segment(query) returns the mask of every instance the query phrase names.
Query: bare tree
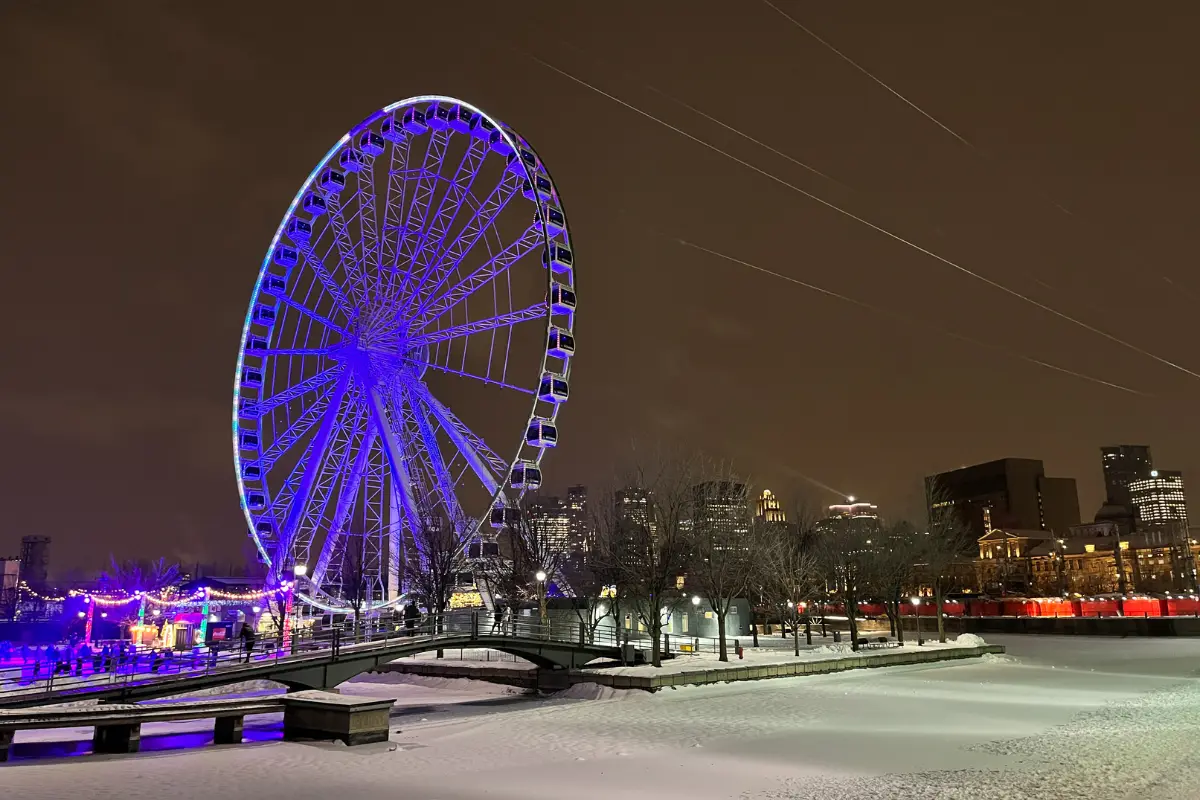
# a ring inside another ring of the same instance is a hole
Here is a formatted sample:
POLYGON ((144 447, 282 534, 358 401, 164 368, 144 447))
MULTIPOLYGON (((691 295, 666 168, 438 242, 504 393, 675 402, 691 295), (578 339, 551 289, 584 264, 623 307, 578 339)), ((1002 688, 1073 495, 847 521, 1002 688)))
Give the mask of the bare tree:
POLYGON ((481 561, 482 576, 492 597, 505 599, 514 610, 523 599, 535 599, 538 603, 542 633, 548 633, 547 588, 551 582, 559 583, 563 581, 564 545, 546 519, 530 512, 529 507, 535 498, 529 498, 526 506, 498 536, 498 553, 481 561), (539 573, 545 577, 538 581, 539 573))
POLYGON ((404 559, 404 583, 410 592, 418 596, 435 620, 436 632, 441 632, 443 616, 447 610, 461 574, 468 571, 466 525, 431 513, 418 514, 418 523, 411 533, 408 557, 404 559))
POLYGON ((145 560, 128 560, 119 562, 110 554, 110 567, 102 573, 101 579, 119 590, 129 593, 138 591, 153 592, 163 589, 177 582, 180 576, 179 564, 169 563, 162 557, 155 561, 145 560))
POLYGON ((619 574, 613 556, 612 526, 607 524, 595 524, 593 534, 585 547, 572 553, 563 560, 562 571, 566 583, 574 597, 573 606, 586 640, 594 643, 596 632, 605 618, 611 614, 614 621, 614 628, 618 627, 623 588, 619 584, 619 574))
POLYGON ((717 618, 720 661, 728 661, 726 635, 726 618, 736 599, 745 597, 755 581, 762 551, 761 542, 762 526, 750 526, 746 485, 738 480, 724 465, 711 464, 698 469, 699 476, 707 479, 693 485, 690 505, 691 527, 687 537, 690 557, 687 569, 687 585, 699 591, 717 618))
POLYGON ((342 537, 339 571, 342 597, 349 605, 353 614, 353 637, 357 640, 361 632, 361 622, 362 610, 369 601, 371 592, 366 539, 361 535, 346 533, 342 537))
POLYGON ((799 656, 799 632, 801 624, 806 625, 806 642, 811 644, 811 631, 808 627, 809 613, 808 608, 819 589, 818 566, 813 552, 815 516, 804 511, 785 523, 761 523, 759 538, 761 553, 758 562, 761 588, 768 604, 777 610, 785 625, 790 623, 795 655, 799 656))
POLYGON ((883 602, 893 636, 903 643, 904 638, 900 610, 905 592, 913 586, 916 564, 923 551, 922 544, 914 527, 906 521, 899 521, 882 528, 867 550, 862 561, 863 583, 883 602))
POLYGON ((691 516, 694 486, 697 476, 695 458, 668 455, 653 458, 631 470, 624 482, 623 498, 636 497, 636 501, 629 508, 615 509, 611 517, 612 565, 626 605, 632 608, 651 639, 651 664, 661 666, 661 635, 666 615, 679 603, 681 596, 679 585, 690 558, 690 538, 686 529, 691 516))
POLYGON ((969 572, 971 559, 977 543, 974 536, 946 487, 938 481, 927 479, 925 483, 928 522, 921 561, 925 578, 931 585, 934 591, 939 642, 946 642, 944 607, 945 596, 964 571, 969 572))
POLYGON ((826 592, 838 596, 843 606, 848 620, 851 649, 858 649, 857 623, 858 605, 868 587, 870 550, 875 529, 872 523, 847 518, 824 520, 818 524, 815 551, 818 567, 825 584, 826 592))

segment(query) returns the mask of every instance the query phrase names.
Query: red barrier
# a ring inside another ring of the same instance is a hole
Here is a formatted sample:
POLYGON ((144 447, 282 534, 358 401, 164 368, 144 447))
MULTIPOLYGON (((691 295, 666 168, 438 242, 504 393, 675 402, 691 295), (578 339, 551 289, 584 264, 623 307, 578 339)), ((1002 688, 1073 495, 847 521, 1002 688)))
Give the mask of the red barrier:
POLYGON ((1075 616, 1075 607, 1072 602, 1064 598, 1042 598, 1037 601, 1037 615, 1044 617, 1071 617, 1075 616))
POLYGON ((1162 607, 1160 601, 1154 599, 1142 597, 1126 598, 1123 604, 1124 615, 1128 617, 1157 617, 1162 615, 1162 607))
POLYGON ((1080 616, 1089 617, 1110 617, 1118 615, 1117 603, 1115 599, 1081 599, 1078 603, 1080 616))
POLYGON ((880 603, 859 603, 859 614, 865 616, 886 616, 886 609, 884 605, 880 603))
POLYGON ((1006 600, 1002 602, 1001 613, 1004 616, 1035 616, 1037 613, 1037 604, 1030 600, 1021 599, 1019 600, 1006 600))
POLYGON ((983 617, 990 616, 1000 616, 1001 610, 1001 606, 999 602, 988 600, 973 600, 968 603, 968 609, 967 613, 971 616, 983 617))
POLYGON ((1190 597, 1179 597, 1177 598, 1164 598, 1159 601, 1162 615, 1165 616, 1195 616, 1200 614, 1200 600, 1190 597))

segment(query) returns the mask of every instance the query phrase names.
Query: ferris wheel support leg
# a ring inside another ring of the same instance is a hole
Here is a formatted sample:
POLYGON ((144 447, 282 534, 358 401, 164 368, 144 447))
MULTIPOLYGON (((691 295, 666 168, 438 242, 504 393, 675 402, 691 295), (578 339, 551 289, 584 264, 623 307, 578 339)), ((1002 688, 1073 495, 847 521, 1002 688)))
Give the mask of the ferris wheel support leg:
POLYGON ((312 583, 321 586, 339 537, 344 536, 343 528, 358 491, 362 476, 365 470, 369 454, 377 434, 371 417, 367 421, 368 429, 364 435, 350 472, 343 483, 330 528, 330 534, 326 539, 312 576, 312 583))
MULTIPOLYGON (((368 393, 371 410, 377 428, 384 436, 385 450, 394 485, 400 487, 399 497, 404 515, 411 529, 415 530, 419 524, 416 503, 411 480, 404 463, 404 449, 399 441, 396 433, 388 423, 378 385, 371 383, 368 393)), ((391 542, 395 547, 399 545, 399 526, 393 526, 391 542)))
POLYGON ((436 477, 438 491, 451 523, 455 531, 461 532, 461 527, 467 524, 465 515, 460 507, 454 492, 454 482, 447 468, 433 430, 428 409, 417 401, 415 391, 408 387, 404 387, 404 395, 414 414, 418 432, 428 455, 436 477))
POLYGON ((275 561, 276 568, 288 560, 315 483, 322 469, 328 444, 334 429, 340 407, 349 386, 350 372, 345 371, 333 391, 323 419, 310 447, 309 454, 301 482, 294 495, 291 507, 282 530, 282 535, 279 543, 280 551, 275 561))

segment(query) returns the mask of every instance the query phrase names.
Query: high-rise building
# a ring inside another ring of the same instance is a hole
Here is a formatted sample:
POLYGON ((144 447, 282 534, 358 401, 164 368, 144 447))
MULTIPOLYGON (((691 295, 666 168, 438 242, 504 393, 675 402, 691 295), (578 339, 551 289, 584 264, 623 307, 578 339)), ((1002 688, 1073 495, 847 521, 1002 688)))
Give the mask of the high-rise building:
POLYGON ((1127 486, 1131 504, 1136 509, 1139 525, 1143 527, 1181 523, 1186 530, 1188 517, 1182 475, 1179 471, 1152 470, 1147 477, 1130 481, 1127 486))
POLYGON ((614 492, 615 514, 617 521, 638 526, 647 526, 653 530, 653 522, 651 518, 650 499, 650 492, 644 488, 630 486, 614 492))
POLYGON ((772 523, 786 523, 786 513, 782 510, 779 499, 768 489, 764 489, 756 501, 756 519, 761 522, 772 523))
POLYGON ((570 515, 567 507, 560 498, 552 496, 540 496, 532 499, 526 504, 525 511, 532 525, 537 526, 538 535, 544 538, 550 549, 560 553, 568 553, 570 548, 570 515))
POLYGON ((1066 536, 1070 527, 1080 525, 1080 515, 1075 479, 1046 477, 1042 460, 1006 458, 926 477, 926 489, 931 507, 951 505, 956 507, 963 522, 970 528, 977 539, 993 529, 1012 530, 1047 530, 1066 536))
POLYGON ((835 537, 850 552, 866 551, 879 544, 877 538, 883 529, 876 505, 850 498, 847 503, 828 506, 828 515, 815 523, 814 528, 818 535, 835 537))
POLYGON ((566 508, 569 519, 569 528, 570 550, 575 551, 587 550, 592 539, 588 511, 587 487, 582 485, 576 485, 568 488, 566 498, 566 508))
POLYGON ((749 518, 748 495, 745 484, 728 481, 708 481, 693 486, 693 514, 692 525, 697 528, 711 525, 710 529, 732 535, 749 533, 749 518))
POLYGON ((1132 505, 1130 490, 1130 484, 1135 481, 1149 479, 1153 470, 1153 464, 1150 447, 1145 445, 1114 445, 1101 448, 1102 462, 1107 502, 1115 505, 1128 507, 1132 505))
POLYGON ((50 537, 40 536, 24 536, 21 541, 20 558, 20 576, 28 585, 36 590, 45 589, 48 580, 49 550, 51 541, 50 537))

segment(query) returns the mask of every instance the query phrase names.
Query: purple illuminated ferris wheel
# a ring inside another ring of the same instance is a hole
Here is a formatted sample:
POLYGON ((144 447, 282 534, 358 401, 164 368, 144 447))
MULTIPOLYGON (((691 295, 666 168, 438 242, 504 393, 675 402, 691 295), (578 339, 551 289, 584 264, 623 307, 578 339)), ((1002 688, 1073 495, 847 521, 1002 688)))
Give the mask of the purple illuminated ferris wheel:
POLYGON ((568 397, 575 311, 574 257, 559 191, 533 148, 517 132, 468 103, 448 97, 424 96, 400 101, 368 117, 339 140, 304 181, 274 235, 255 284, 243 330, 234 390, 233 449, 241 501, 252 539, 277 580, 303 564, 308 572, 306 599, 326 609, 346 608, 348 569, 367 579, 368 608, 386 605, 402 595, 403 561, 419 557, 410 533, 429 518, 451 521, 466 538, 509 521, 521 494, 540 485, 542 455, 558 442, 557 412, 568 397))

